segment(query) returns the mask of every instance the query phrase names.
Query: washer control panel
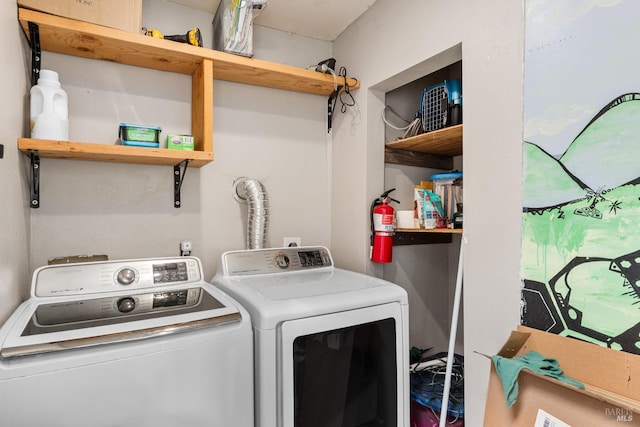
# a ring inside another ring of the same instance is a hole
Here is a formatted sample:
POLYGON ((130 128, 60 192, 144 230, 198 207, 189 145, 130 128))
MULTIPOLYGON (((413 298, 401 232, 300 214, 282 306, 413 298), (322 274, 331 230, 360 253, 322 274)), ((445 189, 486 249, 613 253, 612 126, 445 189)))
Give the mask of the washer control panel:
POLYGON ((277 248, 241 251, 233 251, 223 254, 222 260, 224 273, 229 276, 237 276, 259 274, 265 274, 289 272, 295 272, 333 267, 333 261, 327 248, 323 247, 288 247, 286 248, 277 248))
MULTIPOLYGON (((182 284, 198 282, 204 280, 200 260, 192 256, 175 258, 140 259, 134 260, 86 262, 88 263, 61 264, 42 267, 34 272, 32 286, 32 295, 39 297, 46 297, 75 295, 143 289, 167 285, 182 284)), ((126 310, 128 306, 126 302, 121 305, 126 310)))
POLYGON ((154 283, 169 283, 187 281, 189 278, 189 270, 186 262, 173 262, 169 263, 153 264, 153 271, 154 283))

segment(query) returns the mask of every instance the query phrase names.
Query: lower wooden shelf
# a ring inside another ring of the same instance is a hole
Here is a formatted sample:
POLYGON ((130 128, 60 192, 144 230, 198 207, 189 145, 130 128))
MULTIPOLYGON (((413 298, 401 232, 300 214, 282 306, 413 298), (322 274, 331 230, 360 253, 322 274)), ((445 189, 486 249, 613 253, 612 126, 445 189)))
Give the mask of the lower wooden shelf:
POLYGON ((400 228, 395 230, 394 239, 394 245, 404 245, 425 244, 448 243, 452 243, 452 236, 455 234, 462 234, 463 229, 451 229, 447 228, 435 229, 404 229, 400 228))
POLYGON ((162 148, 151 148, 81 142, 74 142, 20 138, 18 142, 18 149, 26 154, 36 150, 41 158, 71 159, 93 161, 174 166, 185 160, 189 160, 189 167, 199 168, 213 161, 213 152, 172 150, 162 148))

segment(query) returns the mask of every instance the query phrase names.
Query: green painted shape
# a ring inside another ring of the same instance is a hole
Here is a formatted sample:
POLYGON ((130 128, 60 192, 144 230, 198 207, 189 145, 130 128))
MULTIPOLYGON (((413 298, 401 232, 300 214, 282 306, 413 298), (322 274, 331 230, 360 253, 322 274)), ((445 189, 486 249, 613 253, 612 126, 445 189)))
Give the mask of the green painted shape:
POLYGON ((525 142, 523 149, 524 160, 523 167, 523 206, 527 208, 535 208, 555 206, 584 197, 584 190, 563 168, 559 162, 534 144, 525 142))

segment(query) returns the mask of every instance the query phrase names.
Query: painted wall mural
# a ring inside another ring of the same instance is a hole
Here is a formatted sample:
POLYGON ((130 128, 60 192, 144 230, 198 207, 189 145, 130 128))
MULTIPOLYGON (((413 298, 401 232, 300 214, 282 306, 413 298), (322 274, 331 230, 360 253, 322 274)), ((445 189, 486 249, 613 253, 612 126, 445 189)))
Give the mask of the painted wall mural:
POLYGON ((524 104, 525 122, 523 155, 522 324, 640 355, 640 56, 635 53, 640 43, 640 32, 636 17, 640 15, 640 2, 633 0, 526 0, 524 104))

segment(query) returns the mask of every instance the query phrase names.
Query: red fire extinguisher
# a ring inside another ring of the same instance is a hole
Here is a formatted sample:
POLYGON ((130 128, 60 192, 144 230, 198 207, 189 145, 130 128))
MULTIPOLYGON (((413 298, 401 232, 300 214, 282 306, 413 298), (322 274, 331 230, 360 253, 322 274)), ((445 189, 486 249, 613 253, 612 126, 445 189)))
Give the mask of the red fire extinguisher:
POLYGON ((384 192, 384 193, 372 202, 370 211, 371 227, 371 250, 370 257, 373 262, 382 263, 388 263, 392 261, 392 253, 394 229, 394 208, 388 204, 392 201, 399 203, 398 201, 389 197, 389 193, 395 190, 395 188, 384 192))

